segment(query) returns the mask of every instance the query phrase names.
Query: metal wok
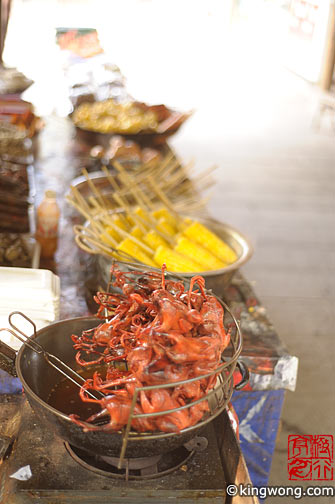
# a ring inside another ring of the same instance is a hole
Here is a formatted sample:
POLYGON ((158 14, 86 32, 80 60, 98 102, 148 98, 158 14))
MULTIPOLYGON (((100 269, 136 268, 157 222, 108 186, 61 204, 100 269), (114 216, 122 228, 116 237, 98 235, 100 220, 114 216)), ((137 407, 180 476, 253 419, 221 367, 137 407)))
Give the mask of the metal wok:
MULTIPOLYGON (((52 407, 48 402, 50 390, 63 379, 59 372, 48 364, 43 355, 37 353, 24 344, 17 354, 15 362, 16 371, 30 405, 40 420, 49 427, 51 433, 55 434, 72 445, 88 451, 95 454, 116 457, 120 456, 123 440, 122 432, 102 431, 94 431, 84 432, 82 428, 71 421, 68 415, 52 407)), ((84 330, 97 326, 102 321, 92 317, 85 317, 65 320, 50 325, 36 332, 35 340, 48 352, 55 355, 73 369, 78 370, 78 366, 76 363, 71 334, 79 334, 84 330)), ((163 437, 148 439, 138 433, 130 433, 125 454, 126 457, 145 457, 168 452, 190 441, 202 429, 203 425, 196 425, 183 430, 180 434, 168 433, 163 437)), ((8 346, 6 352, 8 357, 10 348, 8 346)), ((213 419, 216 415, 210 417, 209 421, 213 419)), ((245 384, 245 375, 242 380, 245 384)), ((1 347, 6 346, 2 342, 1 347)))

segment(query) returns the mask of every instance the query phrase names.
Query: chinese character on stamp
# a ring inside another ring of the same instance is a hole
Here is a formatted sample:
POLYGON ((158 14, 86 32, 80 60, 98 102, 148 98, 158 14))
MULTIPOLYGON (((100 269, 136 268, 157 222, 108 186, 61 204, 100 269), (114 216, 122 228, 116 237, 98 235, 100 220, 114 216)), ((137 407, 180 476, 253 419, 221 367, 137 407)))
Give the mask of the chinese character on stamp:
POLYGON ((288 468, 289 480, 333 480, 333 435, 288 435, 288 468))

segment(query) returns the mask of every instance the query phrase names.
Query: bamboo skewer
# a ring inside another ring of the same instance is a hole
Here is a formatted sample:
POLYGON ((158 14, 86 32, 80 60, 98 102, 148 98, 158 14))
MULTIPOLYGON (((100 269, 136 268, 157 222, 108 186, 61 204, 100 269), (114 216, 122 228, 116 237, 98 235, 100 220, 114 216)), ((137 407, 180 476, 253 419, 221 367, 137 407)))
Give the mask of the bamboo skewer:
MULTIPOLYGON (((153 250, 145 244, 129 233, 121 228, 107 216, 100 216, 100 221, 106 220, 109 226, 111 227, 121 236, 129 239, 144 250, 151 256, 155 253, 153 250)), ((93 220, 89 214, 87 214, 85 210, 76 203, 70 200, 71 204, 72 204, 90 221, 91 225, 95 224, 101 234, 103 234, 105 231, 104 227, 101 224, 101 222, 98 223, 93 220)), ((95 240, 91 237, 85 235, 85 240, 90 241, 95 240)), ((119 245, 115 241, 116 247, 119 245)))
POLYGON ((148 232, 147 231, 146 227, 143 223, 143 222, 135 212, 133 212, 125 200, 120 197, 117 193, 113 193, 113 197, 117 203, 118 203, 121 208, 123 207, 128 215, 133 219, 136 224, 141 230, 144 233, 148 232))
POLYGON ((133 249, 129 242, 122 241, 129 240, 141 249, 143 257, 141 261, 150 261, 155 262, 157 242, 159 235, 173 250, 179 243, 176 236, 171 236, 169 227, 165 229, 164 225, 165 219, 153 215, 154 210, 164 207, 177 220, 177 229, 182 233, 186 226, 184 219, 179 212, 190 212, 198 209, 206 203, 195 194, 195 184, 201 183, 201 189, 211 186, 213 182, 210 176, 216 167, 211 167, 195 177, 191 178, 190 174, 194 165, 193 161, 184 166, 174 157, 172 153, 168 153, 159 164, 142 164, 141 172, 129 174, 122 164, 115 160, 113 165, 117 171, 116 175, 112 174, 107 166, 102 166, 102 170, 106 177, 112 190, 108 198, 102 193, 84 168, 83 174, 92 193, 88 198, 84 197, 76 187, 71 187, 72 194, 66 198, 86 219, 90 223, 89 227, 74 225, 75 240, 79 247, 87 252, 96 254, 100 253, 114 256, 120 260, 120 256, 126 256, 126 260, 140 261, 131 253, 137 254, 141 257, 140 250, 133 249), (122 221, 117 220, 109 210, 119 207, 124 210, 117 214, 122 221), (141 232, 138 239, 136 233, 132 234, 132 222, 141 232), (156 236, 151 234, 146 237, 148 232, 156 232, 156 236), (138 213, 135 204, 143 211, 138 213), (123 254, 123 249, 128 251, 123 254))
POLYGON ((148 177, 148 180, 153 190, 166 208, 176 217, 176 219, 180 221, 181 219, 178 213, 176 212, 171 203, 164 193, 163 193, 155 182, 152 178, 153 177, 148 177))
MULTIPOLYGON (((134 197, 136 192, 136 195, 139 205, 145 213, 154 227, 156 232, 166 241, 170 244, 174 242, 173 239, 166 234, 157 229, 158 221, 151 215, 150 211, 152 211, 156 208, 153 204, 138 187, 136 191, 133 187, 134 197), (142 200, 149 210, 149 212, 143 207, 142 200)), ((128 182, 128 176, 125 172, 123 167, 116 162, 116 167, 124 176, 128 182)), ((144 220, 139 217, 141 216, 136 216, 142 221, 144 220)), ((151 177, 147 177, 149 181, 151 177)))
MULTIPOLYGON (((138 204, 142 209, 145 213, 151 223, 156 227, 156 222, 150 213, 154 208, 154 206, 150 200, 146 196, 140 188, 129 187, 131 191, 138 204), (149 210, 149 211, 145 208, 146 206, 149 210)), ((121 176, 123 177, 127 184, 132 182, 122 166, 117 162, 115 162, 115 168, 119 171, 121 176)))
POLYGON ((91 216, 85 209, 72 199, 69 197, 65 198, 90 222, 91 226, 97 230, 99 232, 103 232, 103 228, 100 223, 94 220, 91 216))
POLYGON ((83 168, 82 171, 93 193, 96 197, 99 202, 100 202, 101 206, 106 207, 105 200, 101 192, 99 191, 98 190, 92 180, 89 176, 88 172, 87 172, 86 168, 83 168))

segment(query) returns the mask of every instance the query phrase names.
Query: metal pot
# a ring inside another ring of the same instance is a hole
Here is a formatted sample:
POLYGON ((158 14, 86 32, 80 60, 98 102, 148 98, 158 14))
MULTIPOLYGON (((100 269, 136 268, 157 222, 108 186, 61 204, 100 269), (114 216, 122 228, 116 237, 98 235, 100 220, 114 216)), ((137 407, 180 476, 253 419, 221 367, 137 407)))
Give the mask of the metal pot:
MULTIPOLYGON (((247 238, 239 231, 228 225, 211 218, 202 219, 197 217, 197 220, 202 223, 212 231, 233 249, 237 256, 237 260, 233 263, 223 268, 218 270, 184 273, 180 273, 184 279, 191 279, 194 275, 199 274, 205 278, 206 284, 206 289, 211 290, 218 296, 224 296, 225 289, 229 286, 234 275, 240 267, 241 267, 249 260, 253 253, 253 249, 251 244, 247 238)), ((112 262, 118 264, 121 270, 128 270, 126 262, 117 261, 106 255, 96 254, 96 267, 98 284, 106 287, 110 278, 110 269, 112 262)), ((149 269, 147 265, 144 269, 149 269)), ((129 270, 133 269, 132 265, 129 270)))
MULTIPOLYGON (((41 421, 49 427, 51 431, 72 445, 98 455, 118 457, 121 451, 123 439, 122 432, 114 432, 94 431, 84 432, 82 428, 71 421, 68 415, 52 407, 48 402, 50 392, 60 381, 62 377, 57 370, 50 366, 43 356, 25 345, 21 347, 17 355, 12 349, 1 342, 0 351, 11 357, 16 358, 15 363, 17 374, 23 386, 24 391, 31 406, 41 421)), ((48 353, 55 355, 71 368, 77 371, 78 367, 76 363, 71 334, 79 334, 84 330, 97 326, 102 321, 92 317, 85 317, 65 320, 50 325, 36 332, 35 339, 48 353)), ((180 434, 169 433, 162 437, 150 439, 142 439, 141 434, 135 433, 134 440, 130 434, 125 455, 127 457, 145 457, 167 452, 187 443, 198 433, 202 426, 196 425, 183 430, 180 434)))

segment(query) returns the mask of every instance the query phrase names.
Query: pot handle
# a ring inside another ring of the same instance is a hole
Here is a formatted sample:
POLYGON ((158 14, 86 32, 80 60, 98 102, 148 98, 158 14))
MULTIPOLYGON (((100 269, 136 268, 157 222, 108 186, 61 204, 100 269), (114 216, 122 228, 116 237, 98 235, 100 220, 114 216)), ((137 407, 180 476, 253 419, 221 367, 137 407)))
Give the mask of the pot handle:
MULTIPOLYGON (((0 369, 7 372, 12 376, 16 377, 17 376, 15 368, 15 363, 17 352, 11 347, 2 341, 0 339, 0 369)), ((0 328, 0 331, 6 331, 13 334, 13 331, 7 328, 0 328)))
POLYGON ((240 390, 245 387, 249 380, 250 375, 249 370, 246 364, 242 361, 237 360, 236 365, 240 372, 242 377, 240 382, 238 383, 234 386, 234 390, 240 390))

